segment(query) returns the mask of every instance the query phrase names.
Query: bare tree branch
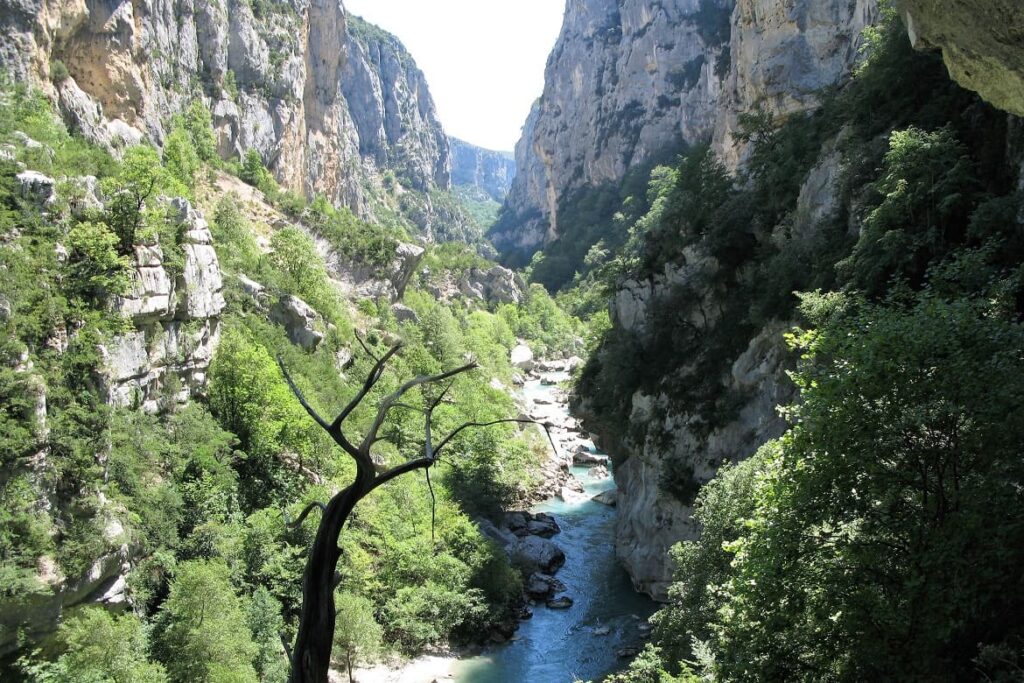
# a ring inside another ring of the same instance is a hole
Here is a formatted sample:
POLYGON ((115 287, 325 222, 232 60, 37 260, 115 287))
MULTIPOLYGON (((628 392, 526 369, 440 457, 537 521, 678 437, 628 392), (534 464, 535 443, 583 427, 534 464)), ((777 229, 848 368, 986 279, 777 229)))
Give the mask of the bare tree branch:
POLYGON ((305 508, 295 520, 290 522, 287 515, 287 510, 284 514, 285 526, 290 529, 295 529, 300 527, 311 512, 315 509, 319 509, 323 515, 326 511, 326 506, 324 503, 317 501, 313 501, 305 508))
POLYGON ((288 385, 298 400, 300 404, 313 419, 324 429, 330 431, 330 426, 312 407, 305 398, 302 392, 297 386, 288 372, 284 364, 282 357, 279 353, 277 356, 277 362, 288 385))
POLYGON ((401 344, 396 344, 382 357, 378 359, 368 376, 363 386, 357 394, 341 412, 330 426, 328 431, 340 433, 341 426, 344 421, 374 387, 382 375, 387 362, 401 349, 401 344))
POLYGON ((434 451, 434 458, 436 460, 440 452, 453 438, 466 429, 471 428, 486 427, 506 423, 535 424, 541 426, 544 430, 548 438, 552 448, 557 454, 557 448, 551 435, 550 429, 553 425, 549 423, 526 418, 508 418, 485 422, 470 422, 462 424, 443 439, 438 445, 434 451))
POLYGON ((375 355, 367 345, 360 334, 356 334, 355 337, 357 341, 366 354, 377 362, 381 359, 375 355))
POLYGON ((438 382, 479 367, 474 361, 455 369, 429 376, 422 375, 406 382, 394 392, 383 399, 379 405, 377 416, 359 448, 366 451, 371 443, 372 444, 389 411, 405 393, 417 386, 438 382))

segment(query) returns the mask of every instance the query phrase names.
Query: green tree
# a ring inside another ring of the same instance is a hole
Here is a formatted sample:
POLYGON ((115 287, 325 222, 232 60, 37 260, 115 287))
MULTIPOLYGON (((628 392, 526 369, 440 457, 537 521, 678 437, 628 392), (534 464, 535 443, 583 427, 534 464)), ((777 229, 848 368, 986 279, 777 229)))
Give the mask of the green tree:
POLYGON ((190 191, 194 190, 196 182, 196 177, 202 165, 202 160, 195 148, 195 143, 189 131, 182 126, 176 126, 164 141, 163 152, 163 162, 170 175, 190 191))
POLYGON ((107 217, 106 221, 118 237, 120 253, 128 255, 136 241, 136 234, 144 224, 144 214, 147 204, 168 181, 167 171, 161 166, 159 155, 155 149, 146 145, 131 146, 125 151, 120 171, 117 176, 103 180, 104 191, 108 199, 105 206, 107 217))
POLYGON ((219 161, 217 150, 217 142, 213 131, 210 111, 200 99, 194 99, 182 117, 183 125, 190 135, 196 152, 202 161, 210 163, 215 163, 219 161))
POLYGON ((340 591, 336 596, 337 624, 334 637, 335 651, 338 656, 345 664, 350 683, 354 683, 353 670, 354 664, 371 658, 380 650, 382 643, 382 629, 374 618, 374 606, 371 600, 355 594, 340 591))
POLYGON ((46 675, 39 677, 40 681, 56 683, 164 683, 168 680, 162 664, 147 661, 148 641, 144 624, 133 614, 114 616, 101 607, 87 607, 67 619, 60 627, 57 634, 58 646, 62 653, 53 666, 44 668, 46 675))
POLYGON ((259 650, 253 642, 243 605, 231 586, 229 568, 221 561, 196 560, 179 565, 166 602, 161 608, 157 641, 158 651, 172 681, 180 683, 209 682, 255 683, 259 680, 252 664, 259 650))
POLYGON ((894 275, 905 278, 916 284, 921 283, 929 265, 963 244, 970 211, 979 188, 973 163, 965 147, 949 127, 931 132, 912 127, 891 134, 881 177, 872 185, 880 201, 867 217, 859 240, 849 257, 837 265, 840 271, 852 285, 875 297, 887 290, 894 275))
POLYGON ((273 182, 273 178, 264 164, 260 153, 254 149, 248 149, 243 158, 241 170, 239 176, 243 181, 262 191, 266 192, 266 188, 273 182))
POLYGON ((69 256, 67 266, 70 275, 69 294, 73 297, 80 297, 82 301, 95 304, 112 295, 124 294, 131 286, 131 264, 128 257, 118 253, 119 240, 117 235, 103 222, 82 222, 76 224, 68 234, 69 256))
POLYGON ((288 672, 288 662, 282 644, 282 636, 284 632, 284 622, 281 616, 281 603, 270 594, 266 587, 260 586, 253 592, 247 606, 247 620, 257 651, 255 659, 255 667, 261 683, 285 683, 288 672))
POLYGON ((885 306, 853 301, 843 307, 811 297, 805 309, 811 315, 828 315, 817 331, 798 338, 807 357, 796 377, 803 401, 789 412, 795 425, 765 464, 755 491, 756 508, 739 539, 725 546, 735 554, 731 577, 724 583, 724 601, 712 626, 716 675, 723 680, 861 681, 898 677, 908 680, 962 680, 973 676, 980 643, 1000 647, 1021 637, 1018 615, 1024 604, 1019 576, 1024 559, 1024 495, 1016 484, 1024 474, 1019 448, 1024 439, 1024 326, 1004 316, 1001 304, 991 296, 946 300, 928 291, 907 301, 891 300, 885 306))

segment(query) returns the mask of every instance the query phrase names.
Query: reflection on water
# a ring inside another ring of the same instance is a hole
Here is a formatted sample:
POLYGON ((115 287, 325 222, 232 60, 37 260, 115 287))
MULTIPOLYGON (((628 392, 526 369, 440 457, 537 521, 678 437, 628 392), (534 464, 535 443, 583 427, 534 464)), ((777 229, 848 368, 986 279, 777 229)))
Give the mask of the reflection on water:
MULTIPOLYGON (((620 648, 642 643, 637 627, 655 610, 654 602, 634 591, 627 575, 614 559, 614 509, 589 500, 590 496, 615 487, 612 479, 596 480, 589 478, 586 467, 573 467, 574 474, 585 484, 587 499, 567 503, 554 498, 535 507, 534 512, 548 512, 555 516, 562 530, 553 540, 564 550, 568 561, 556 575, 567 587, 566 594, 573 598, 574 605, 566 610, 552 610, 540 605, 534 608, 534 618, 521 623, 516 641, 487 649, 482 655, 460 662, 456 670, 456 680, 460 683, 569 683, 574 680, 594 680, 621 667, 623 662, 615 653, 620 648), (607 629, 607 635, 597 635, 607 629)), ((532 381, 523 391, 533 397, 552 394, 552 388, 532 381)))

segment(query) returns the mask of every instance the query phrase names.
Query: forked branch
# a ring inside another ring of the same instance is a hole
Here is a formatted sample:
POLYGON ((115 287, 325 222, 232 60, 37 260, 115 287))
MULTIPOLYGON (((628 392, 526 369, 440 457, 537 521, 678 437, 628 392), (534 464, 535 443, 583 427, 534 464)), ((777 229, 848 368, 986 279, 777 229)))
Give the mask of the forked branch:
POLYGON ((404 383, 380 401, 372 424, 361 440, 351 439, 345 432, 345 422, 381 380, 388 362, 402 347, 397 344, 381 356, 375 355, 362 339, 357 339, 365 352, 375 361, 359 391, 330 424, 317 413, 302 393, 278 356, 278 362, 287 384, 310 417, 331 436, 333 440, 355 460, 358 469, 354 481, 325 504, 317 502, 309 504, 289 527, 299 527, 316 508, 322 512, 315 540, 309 551, 303 581, 303 595, 298 632, 291 657, 290 683, 326 683, 328 675, 335 623, 334 591, 338 582, 337 566, 341 556, 338 544, 340 533, 356 504, 378 487, 404 474, 424 469, 433 502, 433 487, 429 477, 429 469, 437 463, 441 452, 456 436, 467 429, 507 423, 529 423, 542 425, 553 447, 549 424, 523 418, 514 418, 482 422, 468 422, 455 429, 434 446, 432 422, 435 410, 444 403, 456 376, 477 368, 475 361, 438 374, 418 376, 404 383), (374 466, 371 450, 383 438, 379 433, 393 407, 423 412, 424 420, 424 446, 422 456, 402 463, 378 475, 374 466), (401 400, 403 396, 416 387, 424 387, 424 408, 417 408, 401 400), (427 398, 426 386, 448 381, 432 398, 427 398))

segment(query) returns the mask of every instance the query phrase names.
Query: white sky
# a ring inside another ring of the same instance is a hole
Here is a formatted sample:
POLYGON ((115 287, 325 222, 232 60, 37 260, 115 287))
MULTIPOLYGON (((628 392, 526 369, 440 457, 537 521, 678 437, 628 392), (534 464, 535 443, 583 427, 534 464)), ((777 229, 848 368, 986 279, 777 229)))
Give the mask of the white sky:
POLYGON ((396 35, 410 52, 425 75, 445 129, 448 134, 489 149, 512 151, 533 102, 542 93, 544 66, 561 27, 565 0, 343 0, 346 10, 396 35))

